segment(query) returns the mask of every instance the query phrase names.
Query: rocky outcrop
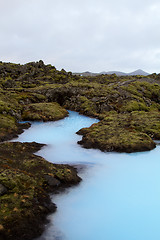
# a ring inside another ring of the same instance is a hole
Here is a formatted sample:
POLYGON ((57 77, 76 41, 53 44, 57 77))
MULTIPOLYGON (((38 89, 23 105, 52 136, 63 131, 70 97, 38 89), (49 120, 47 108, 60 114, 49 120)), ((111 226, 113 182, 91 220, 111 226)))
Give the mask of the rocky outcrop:
POLYGON ((35 152, 45 145, 32 142, 34 143, 27 143, 9 142, 0 144, 0 205, 1 209, 0 214, 0 239, 14 240, 12 239, 20 240, 22 239, 29 240, 40 235, 44 229, 44 223, 45 223, 47 214, 56 211, 56 205, 52 203, 49 194, 50 193, 56 192, 74 184, 79 183, 81 179, 78 177, 76 169, 67 165, 53 164, 40 157, 33 154, 35 152))
POLYGON ((83 135, 82 140, 77 143, 82 145, 86 148, 96 148, 105 151, 112 152, 110 151, 123 152, 129 152, 127 153, 145 151, 151 150, 156 147, 154 139, 160 139, 159 123, 160 121, 160 113, 154 112, 149 114, 144 112, 135 112, 131 114, 116 114, 118 113, 111 114, 98 123, 94 124, 88 128, 84 128, 78 131, 76 134, 83 135), (143 126, 140 124, 143 118, 143 126))
POLYGON ((22 118, 23 120, 38 121, 42 120, 45 121, 54 121, 59 120, 64 118, 68 115, 68 111, 62 107, 57 103, 55 102, 51 102, 53 103, 40 103, 28 104, 25 108, 25 109, 22 114, 22 118))

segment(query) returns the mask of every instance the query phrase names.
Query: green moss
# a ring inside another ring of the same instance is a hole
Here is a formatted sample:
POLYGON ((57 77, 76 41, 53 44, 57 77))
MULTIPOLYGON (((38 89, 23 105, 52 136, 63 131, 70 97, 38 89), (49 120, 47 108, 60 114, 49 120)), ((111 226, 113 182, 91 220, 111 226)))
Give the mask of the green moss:
POLYGON ((22 115, 22 118, 25 120, 45 120, 43 121, 52 120, 56 120, 61 119, 67 116, 68 114, 68 112, 57 103, 36 103, 34 104, 29 104, 24 111, 22 115))
POLYGON ((98 148, 104 151, 112 151, 129 152, 149 150, 155 147, 155 145, 152 139, 160 139, 160 112, 152 112, 148 113, 144 112, 136 112, 136 111, 129 114, 111 114, 107 116, 103 120, 96 124, 94 124, 89 128, 82 129, 77 133, 84 135, 83 139, 80 143, 87 147, 91 147, 98 148))
POLYGON ((121 90, 122 89, 126 91, 131 93, 132 94, 136 96, 142 97, 143 93, 142 95, 142 92, 138 91, 136 84, 138 82, 133 82, 135 83, 132 83, 127 86, 121 86, 121 90))
POLYGON ((145 81, 143 82, 137 82, 137 87, 143 94, 143 96, 150 98, 150 99, 158 97, 160 93, 160 85, 156 83, 150 83, 145 81))
POLYGON ((81 96, 79 99, 81 103, 80 108, 82 109, 79 111, 87 115, 95 116, 97 115, 96 112, 96 107, 95 103, 90 100, 88 100, 85 96, 81 96))
POLYGON ((145 103, 136 101, 134 100, 130 101, 126 104, 126 105, 121 108, 121 111, 125 111, 129 112, 136 111, 149 111, 149 107, 146 106, 145 103))
POLYGON ((0 101, 0 113, 4 112, 4 111, 8 113, 10 109, 7 103, 1 100, 0 101))
POLYGON ((2 132, 4 130, 2 129, 12 130, 13 128, 13 130, 17 128, 16 123, 14 117, 12 117, 8 115, 5 116, 5 115, 0 114, 0 128, 2 132))

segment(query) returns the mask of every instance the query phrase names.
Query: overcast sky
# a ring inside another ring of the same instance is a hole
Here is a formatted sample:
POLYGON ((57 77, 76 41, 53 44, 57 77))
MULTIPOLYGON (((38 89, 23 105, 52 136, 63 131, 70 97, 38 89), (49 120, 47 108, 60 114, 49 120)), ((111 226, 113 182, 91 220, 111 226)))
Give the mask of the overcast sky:
POLYGON ((160 72, 160 0, 0 0, 0 51, 1 61, 9 62, 24 63, 31 61, 37 61, 41 59, 47 64, 50 63, 58 69, 63 69, 74 72, 90 71, 95 72, 114 70, 129 72, 140 68, 150 73, 155 72, 160 72))

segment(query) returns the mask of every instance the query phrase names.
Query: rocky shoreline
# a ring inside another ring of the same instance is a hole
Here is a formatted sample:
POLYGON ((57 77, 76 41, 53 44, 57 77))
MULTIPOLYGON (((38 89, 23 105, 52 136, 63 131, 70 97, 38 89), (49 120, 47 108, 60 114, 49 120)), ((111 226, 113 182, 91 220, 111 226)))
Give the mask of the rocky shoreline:
POLYGON ((3 134, 0 138, 0 143, 2 142, 11 140, 18 137, 19 134, 23 133, 24 129, 27 129, 32 125, 28 122, 24 123, 18 123, 17 125, 17 129, 9 132, 8 134, 8 132, 4 133, 3 134))
POLYGON ((46 222, 46 216, 50 213, 56 211, 56 205, 51 202, 49 193, 57 193, 64 190, 66 188, 78 184, 82 179, 78 177, 76 168, 67 165, 57 164, 53 164, 38 156, 33 154, 42 148, 44 145, 33 142, 31 143, 9 142, 0 143, 0 240, 30 240, 41 235, 44 230, 44 226, 46 222))

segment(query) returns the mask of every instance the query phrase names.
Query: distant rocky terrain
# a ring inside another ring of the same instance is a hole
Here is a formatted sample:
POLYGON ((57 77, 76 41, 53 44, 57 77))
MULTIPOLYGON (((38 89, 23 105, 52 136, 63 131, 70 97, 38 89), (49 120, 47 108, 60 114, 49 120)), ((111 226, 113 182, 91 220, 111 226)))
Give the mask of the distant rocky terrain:
POLYGON ((0 62, 0 167, 0 239, 18 239, 28 240, 35 236, 36 234, 32 226, 36 226, 38 235, 42 232, 46 214, 56 209, 51 203, 48 193, 55 191, 60 187, 75 184, 80 181, 75 169, 65 165, 57 165, 49 163, 42 158, 34 155, 34 152, 42 146, 35 143, 28 144, 24 143, 3 142, 14 137, 26 128, 30 127, 30 123, 22 124, 18 123, 25 120, 40 121, 54 121, 65 117, 69 114, 66 109, 73 110, 88 116, 97 118, 101 121, 87 128, 81 129, 76 133, 82 135, 82 140, 78 142, 84 147, 89 148, 97 148, 103 151, 132 152, 150 150, 156 147, 154 140, 160 140, 160 74, 143 75, 136 71, 136 74, 118 76, 115 74, 104 74, 92 76, 88 75, 84 76, 77 75, 67 72, 63 68, 60 72, 53 65, 45 65, 41 59, 39 62, 33 62, 22 65, 18 64, 0 62))

